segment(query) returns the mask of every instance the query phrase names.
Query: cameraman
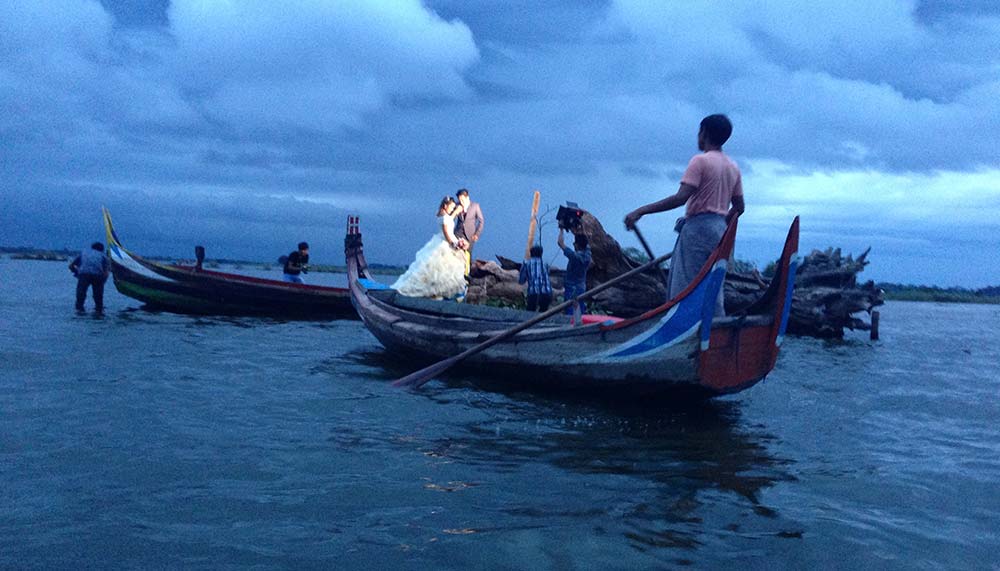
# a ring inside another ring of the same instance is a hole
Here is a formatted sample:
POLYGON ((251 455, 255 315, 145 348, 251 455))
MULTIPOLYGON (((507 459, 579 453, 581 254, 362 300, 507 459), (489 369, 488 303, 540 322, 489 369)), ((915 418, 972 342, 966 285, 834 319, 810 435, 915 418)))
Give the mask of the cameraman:
MULTIPOLYGON (((574 235, 574 249, 567 248, 564 241, 564 230, 560 227, 557 244, 568 260, 564 281, 564 300, 570 300, 586 291, 586 279, 587 271, 592 260, 592 256, 587 236, 582 233, 582 227, 579 229, 581 233, 574 235)), ((587 311, 585 302, 579 302, 581 316, 587 311)), ((568 315, 574 316, 574 309, 571 305, 567 310, 568 315)))

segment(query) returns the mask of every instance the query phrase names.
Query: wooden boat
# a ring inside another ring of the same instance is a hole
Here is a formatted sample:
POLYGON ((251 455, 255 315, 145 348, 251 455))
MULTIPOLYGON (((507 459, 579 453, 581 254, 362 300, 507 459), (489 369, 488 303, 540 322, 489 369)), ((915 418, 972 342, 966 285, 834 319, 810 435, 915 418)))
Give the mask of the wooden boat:
MULTIPOLYGON (((774 278, 762 297, 739 315, 712 318, 714 304, 724 280, 737 229, 736 219, 729 225, 721 241, 692 284, 673 299, 634 318, 621 319, 593 316, 582 325, 570 326, 565 316, 552 317, 469 358, 463 365, 477 368, 504 380, 573 389, 590 389, 618 394, 641 395, 664 392, 683 393, 706 397, 741 391, 762 380, 775 365, 788 320, 797 262, 799 219, 794 218, 774 278)), ((407 297, 372 279, 367 270, 362 241, 356 219, 349 219, 345 246, 349 288, 356 308, 364 324, 389 351, 426 362, 451 357, 537 315, 523 311, 407 297)))
POLYGON ((145 259, 125 249, 114 228, 108 210, 104 209, 103 215, 108 245, 107 253, 110 260, 114 284, 120 293, 143 302, 152 308, 182 313, 232 315, 261 315, 294 318, 356 318, 356 313, 351 304, 349 290, 345 288, 290 283, 282 281, 207 270, 197 266, 160 263, 145 259))

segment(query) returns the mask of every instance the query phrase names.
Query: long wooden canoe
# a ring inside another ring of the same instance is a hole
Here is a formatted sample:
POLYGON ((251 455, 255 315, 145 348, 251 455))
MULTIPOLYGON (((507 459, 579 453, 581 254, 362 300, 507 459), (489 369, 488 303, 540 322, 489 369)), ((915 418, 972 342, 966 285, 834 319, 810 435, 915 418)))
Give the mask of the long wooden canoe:
POLYGON ((356 318, 356 313, 351 304, 349 290, 342 288, 290 283, 282 281, 208 270, 194 266, 160 263, 146 259, 125 249, 112 224, 110 213, 105 208, 103 214, 107 238, 107 252, 116 289, 123 294, 143 302, 151 308, 181 313, 231 315, 261 315, 294 318, 356 318))
MULTIPOLYGON (((632 319, 591 318, 586 325, 571 326, 563 316, 555 316, 469 358, 465 366, 478 368, 499 379, 523 384, 527 381, 552 387, 593 390, 636 395, 683 392, 706 397, 741 391, 762 380, 774 368, 787 325, 797 262, 799 223, 797 216, 791 225, 774 278, 761 299, 739 315, 713 318, 716 297, 722 288, 738 225, 735 218, 694 282, 676 297, 632 319)), ((360 230, 354 218, 349 219, 345 248, 349 288, 355 306, 364 324, 390 352, 425 362, 450 357, 536 315, 517 310, 407 297, 376 281, 368 274, 360 230)))

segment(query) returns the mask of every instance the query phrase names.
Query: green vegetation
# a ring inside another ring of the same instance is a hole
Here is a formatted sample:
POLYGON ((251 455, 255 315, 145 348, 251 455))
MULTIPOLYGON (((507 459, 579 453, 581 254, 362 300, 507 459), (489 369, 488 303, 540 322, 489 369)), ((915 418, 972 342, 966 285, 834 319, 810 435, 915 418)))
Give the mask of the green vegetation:
MULTIPOLYGON (((79 254, 79 250, 47 250, 30 247, 0 247, 0 254, 9 254, 10 259, 21 260, 46 261, 67 261, 79 254)), ((205 258, 204 267, 211 269, 222 269, 230 266, 233 270, 253 269, 268 271, 275 269, 275 264, 271 262, 260 262, 221 258, 205 258)), ((399 275, 406 271, 406 267, 380 264, 372 264, 368 267, 373 273, 384 275, 399 275)), ((346 266, 342 265, 320 264, 310 264, 309 271, 319 273, 346 273, 346 266)), ((181 259, 176 257, 154 256, 143 256, 149 260, 167 263, 181 263, 193 265, 194 261, 181 259)))
POLYGON ((43 253, 15 253, 10 255, 10 258, 16 260, 50 261, 66 262, 71 258, 67 255, 64 255, 52 252, 45 252, 43 253))
POLYGON ((52 250, 38 249, 31 247, 0 247, 0 253, 10 254, 10 258, 16 260, 55 261, 67 261, 79 254, 79 251, 72 251, 67 249, 57 250, 52 250))
POLYGON ((888 283, 877 283, 877 287, 884 289, 886 300, 915 301, 924 301, 954 303, 1000 304, 1000 286, 993 286, 974 290, 966 288, 955 287, 945 288, 931 286, 888 283))
POLYGON ((649 255, 635 247, 626 247, 622 249, 623 255, 640 265, 650 261, 649 255))

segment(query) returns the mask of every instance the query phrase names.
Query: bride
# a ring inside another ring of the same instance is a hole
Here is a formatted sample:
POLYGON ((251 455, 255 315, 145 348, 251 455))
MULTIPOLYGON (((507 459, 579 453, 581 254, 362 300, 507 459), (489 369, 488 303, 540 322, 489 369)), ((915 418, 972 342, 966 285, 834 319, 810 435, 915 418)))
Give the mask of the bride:
POLYGON ((438 212, 438 219, 440 223, 440 232, 434 236, 417 252, 415 259, 391 287, 404 295, 412 297, 425 297, 437 299, 450 299, 464 293, 466 288, 465 271, 464 240, 457 239, 454 234, 455 216, 460 213, 460 208, 452 197, 447 196, 441 200, 438 212))

